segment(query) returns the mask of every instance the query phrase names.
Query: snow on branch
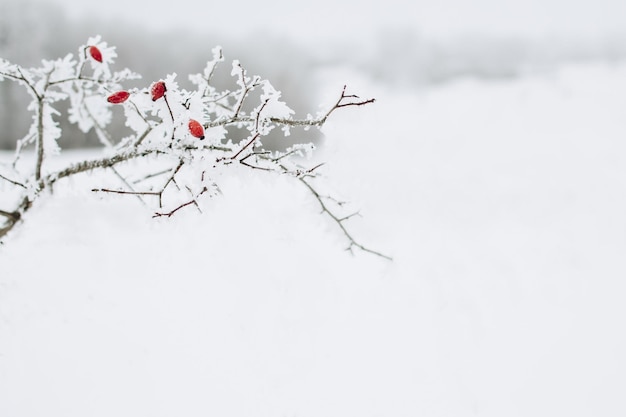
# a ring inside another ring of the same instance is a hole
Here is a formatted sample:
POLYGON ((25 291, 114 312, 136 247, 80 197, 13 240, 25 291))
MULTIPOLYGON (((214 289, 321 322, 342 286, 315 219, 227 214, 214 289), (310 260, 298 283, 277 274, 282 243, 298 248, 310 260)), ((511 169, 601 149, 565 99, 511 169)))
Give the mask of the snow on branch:
POLYGON ((9 190, 14 202, 13 207, 0 207, 0 239, 24 219, 24 215, 41 195, 61 179, 93 170, 111 171, 119 180, 119 187, 102 186, 91 190, 96 193, 113 194, 137 198, 152 209, 153 217, 171 217, 191 207, 201 212, 201 199, 222 193, 214 178, 217 172, 236 165, 251 169, 294 177, 308 189, 321 205, 323 213, 336 224, 347 240, 349 250, 358 249, 387 259, 391 258, 358 242, 348 230, 346 222, 359 213, 345 213, 342 204, 328 204, 337 200, 322 195, 315 186, 323 162, 306 167, 303 163, 315 147, 311 144, 296 144, 281 150, 268 150, 263 147, 263 138, 278 126, 287 136, 291 127, 322 127, 333 112, 341 108, 362 106, 375 102, 348 93, 345 85, 333 105, 317 116, 298 119, 270 82, 257 75, 250 76, 238 60, 232 62, 233 89, 221 91, 211 84, 214 73, 224 58, 221 47, 214 48, 212 58, 201 73, 188 76, 195 89, 187 90, 179 87, 176 74, 170 74, 141 88, 124 89, 124 82, 141 77, 128 69, 112 71, 117 52, 98 37, 93 37, 80 47, 76 58, 71 54, 54 61, 42 61, 42 67, 27 69, 0 59, 0 80, 15 81, 27 90, 33 100, 27 110, 33 112, 32 124, 25 137, 17 139, 14 161, 0 172, 0 187, 9 190), (56 119, 60 114, 55 105, 64 99, 69 102, 68 121, 75 124, 85 133, 93 129, 100 140, 105 152, 101 158, 76 162, 60 169, 52 169, 49 159, 61 151, 56 141, 63 135, 56 119), (115 138, 109 131, 113 106, 122 106, 126 125, 132 133, 125 138, 115 138), (228 137, 230 127, 237 127, 239 137, 228 137), (133 160, 143 162, 135 165, 128 164, 133 160), (25 152, 32 146, 35 152, 25 152))

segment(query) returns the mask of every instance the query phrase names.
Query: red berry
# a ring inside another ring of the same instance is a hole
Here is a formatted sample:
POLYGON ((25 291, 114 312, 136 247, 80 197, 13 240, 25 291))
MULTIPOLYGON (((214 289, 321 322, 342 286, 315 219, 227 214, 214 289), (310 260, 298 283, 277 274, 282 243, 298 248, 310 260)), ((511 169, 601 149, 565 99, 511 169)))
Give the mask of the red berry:
POLYGON ((120 104, 124 102, 129 98, 130 94, 129 92, 125 91, 119 91, 110 95, 107 99, 108 102, 114 104, 120 104))
POLYGON ((189 122, 188 127, 191 134, 193 136, 200 139, 200 140, 204 139, 204 129, 202 125, 197 121, 193 119, 190 119, 189 122))
POLYGON ((99 49, 95 46, 90 46, 89 48, 89 52, 92 58, 96 61, 102 63, 103 61, 102 55, 99 49))
POLYGON ((151 89, 152 101, 155 101, 164 96, 166 89, 165 83, 162 81, 160 81, 153 84, 151 89))

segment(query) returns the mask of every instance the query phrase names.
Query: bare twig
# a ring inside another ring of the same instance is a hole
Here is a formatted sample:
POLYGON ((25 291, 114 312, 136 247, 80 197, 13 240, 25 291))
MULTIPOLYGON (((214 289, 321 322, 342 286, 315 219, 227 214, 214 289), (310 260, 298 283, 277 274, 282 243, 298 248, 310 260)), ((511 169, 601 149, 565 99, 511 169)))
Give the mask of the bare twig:
MULTIPOLYGON (((212 68, 211 69, 209 73, 205 79, 207 86, 210 85, 211 80, 217 67, 218 63, 222 61, 223 59, 223 52, 221 48, 219 48, 219 55, 213 62, 212 68)), ((209 93, 205 90, 205 94, 209 93)))
POLYGON ((7 235, 19 222, 22 218, 24 212, 25 212, 32 206, 32 202, 28 196, 24 196, 13 212, 8 212, 1 209, 0 214, 7 219, 5 225, 0 228, 0 239, 7 235))
MULTIPOLYGON (((357 95, 345 95, 346 86, 344 86, 341 94, 333 106, 325 113, 321 117, 308 119, 291 119, 271 117, 266 120, 278 125, 294 127, 311 127, 315 126, 320 127, 324 125, 331 114, 336 110, 340 108, 352 106, 362 106, 368 104, 374 103, 375 99, 370 99, 362 100, 357 95), (345 102, 346 99, 359 99, 356 101, 345 102)), ((258 113, 255 117, 247 116, 240 116, 237 111, 233 116, 216 120, 212 122, 205 123, 205 128, 209 128, 223 126, 234 125, 242 123, 258 123, 258 113)))
POLYGON ((355 215, 355 214, 341 218, 334 214, 325 203, 322 196, 317 191, 304 177, 297 178, 307 187, 317 200, 322 208, 322 212, 327 214, 338 226, 349 241, 349 245, 347 250, 351 251, 356 248, 391 261, 393 258, 380 252, 371 249, 357 242, 348 231, 344 224, 344 222, 355 215))
MULTIPOLYGON (((127 181, 125 177, 120 174, 117 169, 114 166, 110 168, 114 173, 126 187, 128 187, 130 191, 135 191, 132 185, 127 181)), ((145 201, 141 198, 141 194, 136 194, 138 199, 142 204, 146 205, 145 201)))
POLYGON ((254 77, 251 84, 248 84, 246 80, 246 73, 241 64, 238 64, 240 71, 239 76, 239 80, 241 84, 242 88, 241 94, 235 107, 235 110, 233 114, 234 119, 238 117, 243 107, 244 102, 249 93, 260 84, 260 78, 257 76, 254 77))
MULTIPOLYGON (((349 232, 345 224, 352 218, 361 214, 357 211, 346 215, 339 214, 344 203, 318 192, 309 178, 316 178, 323 162, 310 168, 303 167, 289 158, 305 150, 302 144, 276 153, 261 148, 260 139, 274 127, 322 127, 333 112, 341 108, 373 103, 374 99, 362 99, 356 95, 347 93, 345 85, 332 107, 315 118, 298 119, 263 116, 270 99, 264 100, 249 113, 243 109, 253 90, 267 82, 256 76, 249 78, 240 63, 235 63, 233 75, 239 88, 233 91, 218 92, 210 84, 217 64, 223 59, 221 49, 198 79, 200 97, 203 108, 190 109, 191 102, 170 103, 166 94, 164 99, 174 126, 170 140, 166 137, 156 137, 148 144, 144 144, 150 132, 161 127, 168 128, 167 116, 163 117, 152 108, 132 99, 127 102, 146 125, 146 129, 112 146, 114 142, 105 125, 97 120, 97 113, 87 106, 86 94, 97 95, 117 89, 127 73, 101 75, 94 79, 82 74, 89 56, 85 48, 83 56, 66 74, 74 74, 66 78, 51 81, 53 72, 60 68, 58 61, 37 71, 27 71, 18 66, 9 65, 0 76, 15 80, 26 87, 33 98, 32 107, 36 112, 29 136, 18 142, 13 167, 19 173, 16 167, 22 148, 35 142, 34 172, 23 184, 0 174, 0 179, 23 189, 21 199, 13 210, 0 210, 0 238, 6 235, 24 216, 44 190, 50 189, 61 179, 96 169, 110 169, 122 182, 121 189, 93 188, 93 192, 135 196, 145 204, 143 197, 158 197, 158 210, 152 217, 170 217, 184 208, 193 205, 201 212, 199 198, 210 190, 219 190, 218 184, 205 185, 207 169, 216 168, 218 164, 229 165, 237 161, 248 168, 292 176, 302 182, 318 201, 324 213, 338 226, 349 242, 348 250, 358 249, 387 259, 391 257, 363 246, 349 232), (80 107, 75 114, 95 129, 104 144, 113 155, 72 164, 58 171, 46 174, 44 169, 46 142, 51 139, 44 127, 50 111, 54 111, 53 103, 68 92, 81 95, 72 99, 72 105, 80 107), (250 135, 238 143, 210 144, 191 143, 184 137, 176 138, 176 123, 173 110, 180 103, 190 112, 201 111, 207 116, 204 128, 229 127, 246 128, 250 135), (167 163, 169 169, 147 168, 148 173, 134 182, 115 168, 122 162, 147 158, 149 162, 158 161, 167 163), (184 198, 170 204, 171 193, 184 198), (197 166, 201 172, 200 178, 195 174, 197 166), (153 188, 154 181, 160 183, 160 187, 153 188), (157 113, 161 120, 153 118, 157 113), (173 203, 178 205, 170 210, 173 203)), ((185 95, 196 94, 183 91, 185 95)))
POLYGON ((19 221, 20 217, 21 217, 19 213, 20 212, 9 212, 2 210, 0 210, 0 215, 1 215, 9 219, 9 221, 15 222, 19 221))
POLYGON ((195 200, 191 200, 187 202, 180 205, 169 212, 155 212, 153 216, 152 215, 153 218, 162 217, 170 217, 174 215, 177 212, 185 207, 189 206, 193 204, 197 204, 195 200))
POLYGON ((164 151, 157 149, 152 149, 136 150, 137 149, 126 152, 121 152, 109 157, 91 160, 83 161, 73 164, 62 170, 48 175, 45 180, 45 182, 50 183, 62 178, 97 169, 104 168, 110 168, 122 162, 146 157, 150 155, 155 155, 162 154, 164 151))
POLYGON ((169 113, 173 124, 175 121, 174 116, 170 106, 169 102, 167 98, 167 93, 164 93, 163 96, 164 100, 169 111, 169 113))
POLYGON ((101 192, 118 194, 125 195, 131 195, 140 196, 144 195, 159 196, 161 192, 145 191, 134 191, 120 190, 116 190, 104 188, 97 188, 90 191, 95 192, 101 192))
POLYGON ((162 217, 170 217, 180 210, 191 205, 195 205, 199 209, 198 203, 197 202, 197 198, 198 198, 203 194, 208 191, 208 187, 204 187, 202 191, 194 198, 178 206, 172 210, 168 212, 155 212, 153 216, 153 218, 162 217))
POLYGON ((146 123, 148 123, 148 127, 137 139, 133 145, 134 146, 136 147, 139 146, 152 130, 152 128, 149 123, 146 120, 146 123))
POLYGON ((37 154, 35 169, 35 179, 38 183, 40 181, 45 149, 44 113, 46 103, 45 100, 45 93, 49 86, 49 79, 54 69, 51 69, 46 75, 45 81, 42 93, 38 95, 37 120, 36 154, 37 154))
MULTIPOLYGON (((198 203, 197 202, 196 198, 193 199, 193 203, 196 207, 200 214, 202 211, 198 203)), ((193 192, 190 187, 186 185, 185 187, 191 196, 193 196, 193 192)), ((204 192, 208 191, 208 187, 204 187, 201 193, 199 193, 198 197, 203 194, 204 194, 204 192)))
POLYGON ((222 158, 217 161, 224 160, 234 160, 245 150, 254 142, 261 136, 260 133, 256 133, 236 154, 232 156, 226 158, 222 158))
POLYGON ((265 108, 269 102, 269 99, 266 99, 262 104, 257 113, 255 119, 255 124, 254 131, 259 134, 259 130, 260 118, 262 112, 265 108))
POLYGON ((26 189, 27 187, 23 184, 19 182, 12 180, 0 174, 0 179, 2 179, 12 184, 20 187, 26 189))
POLYGON ((257 165, 253 165, 245 161, 250 157, 264 154, 266 153, 250 153, 243 158, 239 160, 240 163, 250 168, 262 170, 267 171, 272 171, 272 169, 267 167, 262 167, 257 165))
POLYGON ((37 111, 37 126, 36 149, 36 156, 37 154, 35 169, 35 180, 38 181, 41 179, 41 171, 43 163, 44 155, 44 138, 43 115, 45 103, 40 97, 38 104, 37 111))
POLYGON ((164 184, 159 193, 159 207, 161 208, 163 207, 163 203, 162 198, 163 198, 163 194, 170 184, 172 183, 178 187, 176 184, 175 179, 176 174, 180 171, 184 164, 184 160, 180 159, 178 164, 171 173, 168 179, 167 180, 164 184))
POLYGON ((139 179, 134 180, 132 184, 138 184, 142 182, 171 172, 170 168, 167 169, 158 171, 159 172, 152 173, 145 176, 139 179))

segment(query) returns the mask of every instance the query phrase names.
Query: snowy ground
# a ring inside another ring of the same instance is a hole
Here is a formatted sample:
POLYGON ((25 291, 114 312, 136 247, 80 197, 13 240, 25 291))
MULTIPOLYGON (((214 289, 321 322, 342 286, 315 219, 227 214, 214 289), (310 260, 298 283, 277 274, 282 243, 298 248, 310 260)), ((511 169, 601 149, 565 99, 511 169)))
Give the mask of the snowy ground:
POLYGON ((620 416, 626 414, 626 331, 624 325, 626 222, 626 65, 587 64, 565 68, 553 74, 498 81, 462 80, 412 93, 388 90, 353 74, 329 73, 326 83, 338 88, 347 78, 353 90, 379 98, 376 105, 337 113, 326 127, 325 172, 340 193, 363 210, 351 225, 358 239, 395 257, 392 263, 364 254, 348 255, 341 234, 319 213, 315 201, 298 183, 253 172, 224 177, 220 185, 224 195, 208 204, 203 216, 191 212, 168 221, 156 221, 132 199, 90 194, 96 175, 69 182, 34 210, 0 250, 0 415, 15 417, 62 416, 253 416, 257 417, 492 416, 620 416))

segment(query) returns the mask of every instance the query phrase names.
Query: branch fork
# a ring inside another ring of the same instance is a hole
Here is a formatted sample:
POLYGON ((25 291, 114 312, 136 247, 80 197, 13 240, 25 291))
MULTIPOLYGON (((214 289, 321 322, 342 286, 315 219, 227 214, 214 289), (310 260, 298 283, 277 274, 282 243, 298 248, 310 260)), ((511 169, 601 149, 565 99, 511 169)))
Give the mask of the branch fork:
MULTIPOLYGON (((345 85, 334 104, 317 118, 296 119, 289 116, 293 112, 280 101, 278 107, 270 106, 270 99, 281 96, 267 81, 258 76, 249 77, 239 62, 235 61, 232 72, 238 89, 218 92, 210 83, 218 63, 223 60, 221 49, 214 49, 214 59, 208 63, 204 73, 189 77, 198 87, 196 91, 181 90, 174 81, 163 96, 169 113, 156 121, 154 104, 137 96, 131 98, 124 105, 128 125, 135 133, 123 140, 112 138, 107 129, 109 118, 99 116, 110 111, 104 95, 122 88, 120 83, 136 76, 128 70, 112 73, 108 68, 108 59, 96 65, 92 76, 86 74, 87 46, 82 46, 78 62, 67 59, 55 61, 52 66, 44 63, 45 70, 33 71, 0 60, 0 81, 4 78, 15 81, 26 87, 33 99, 32 107, 36 112, 30 133, 17 144, 13 168, 15 175, 0 175, 0 181, 17 196, 15 208, 0 207, 0 238, 4 237, 19 223, 44 190, 51 189, 59 180, 93 170, 110 171, 120 180, 119 188, 95 187, 92 192, 136 197, 149 207, 155 207, 153 218, 171 217, 192 206, 200 211, 200 199, 208 194, 219 193, 219 186, 208 179, 209 170, 237 162, 244 167, 276 174, 292 176, 311 192, 321 206, 321 213, 335 223, 348 242, 347 250, 353 252, 357 249, 390 260, 389 256, 364 246, 356 240, 348 229, 348 222, 361 213, 346 211, 343 202, 321 194, 314 183, 324 162, 309 168, 300 165, 294 157, 310 150, 304 144, 278 151, 263 149, 260 139, 275 127, 321 127, 336 110, 347 107, 357 107, 374 103, 374 99, 362 99, 356 95, 347 93, 345 85), (61 95, 69 96, 77 118, 82 118, 83 126, 95 129, 110 154, 101 158, 76 162, 56 171, 50 171, 46 149, 57 140, 47 126, 55 126, 50 109, 61 95), (249 137, 237 145, 221 140, 200 142, 176 129, 182 118, 204 119, 203 129, 235 127, 248 129, 249 137), (31 174, 19 172, 17 162, 21 158, 28 158, 22 151, 33 144, 35 149, 31 174), (140 170, 137 181, 125 174, 131 161, 142 161, 150 167, 140 170), (262 85, 263 91, 259 105, 250 112, 245 111, 251 94, 262 85), (87 106, 86 97, 100 96, 102 107, 96 112, 87 106), (52 76, 59 68, 74 76, 56 79, 52 76), (162 133, 173 123, 174 129, 171 135, 162 133)), ((91 38, 87 45, 97 44, 103 55, 113 50, 97 38, 91 38)), ((138 93, 148 95, 145 88, 138 93)))

